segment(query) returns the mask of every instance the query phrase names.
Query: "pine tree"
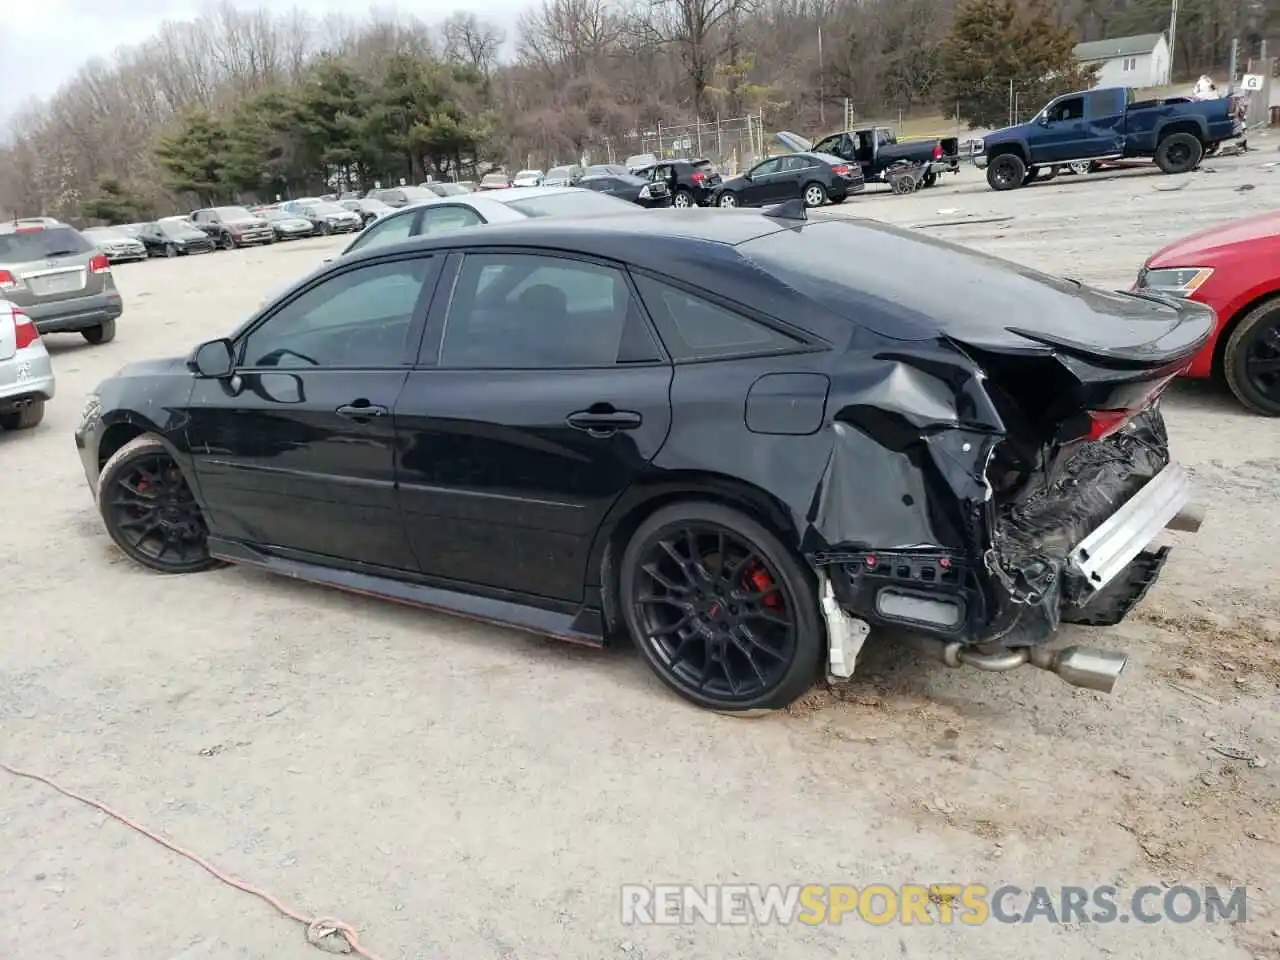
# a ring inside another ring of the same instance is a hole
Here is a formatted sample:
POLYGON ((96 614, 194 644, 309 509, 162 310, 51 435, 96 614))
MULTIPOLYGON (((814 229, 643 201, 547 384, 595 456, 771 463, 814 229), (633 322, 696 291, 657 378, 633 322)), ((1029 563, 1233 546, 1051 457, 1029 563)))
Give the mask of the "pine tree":
POLYGON ((1070 29, 1055 24, 1042 0, 1035 0, 1021 8, 1012 0, 962 0, 957 9, 951 30, 940 46, 946 98, 944 106, 948 113, 958 106, 960 115, 973 127, 1001 127, 1009 121, 1011 83, 1018 105, 1019 121, 1056 95, 1093 86, 1095 69, 1083 67, 1074 57, 1075 36, 1070 29))

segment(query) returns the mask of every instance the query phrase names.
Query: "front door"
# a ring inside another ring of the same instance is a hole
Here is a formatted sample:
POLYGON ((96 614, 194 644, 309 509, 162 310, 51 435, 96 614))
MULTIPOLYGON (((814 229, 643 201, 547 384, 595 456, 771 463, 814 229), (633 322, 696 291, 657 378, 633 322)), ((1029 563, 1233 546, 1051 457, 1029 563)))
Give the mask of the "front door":
POLYGON ((1053 105, 1046 115, 1046 121, 1034 135, 1032 154, 1040 165, 1081 159, 1082 154, 1088 152, 1085 146, 1086 135, 1084 117, 1084 99, 1081 95, 1062 99, 1053 105))
POLYGON ((753 206, 768 203, 773 196, 777 188, 775 181, 781 170, 782 158, 775 158, 764 161, 749 172, 747 182, 742 191, 742 204, 746 206, 753 206))
POLYGON ((349 562, 410 571, 416 567, 400 519, 395 488, 395 428, 392 415, 418 345, 439 257, 404 256, 366 263, 327 276, 267 314, 236 341, 236 374, 227 380, 197 379, 189 406, 188 440, 212 535, 307 554, 324 562, 349 562))
POLYGON ((593 536, 609 508, 646 468, 666 439, 670 424, 669 392, 672 374, 638 306, 625 271, 602 262, 553 254, 482 252, 458 257, 439 286, 453 296, 437 298, 423 345, 422 368, 412 372, 394 412, 402 449, 398 472, 405 523, 422 572, 435 578, 566 601, 581 601, 593 536))

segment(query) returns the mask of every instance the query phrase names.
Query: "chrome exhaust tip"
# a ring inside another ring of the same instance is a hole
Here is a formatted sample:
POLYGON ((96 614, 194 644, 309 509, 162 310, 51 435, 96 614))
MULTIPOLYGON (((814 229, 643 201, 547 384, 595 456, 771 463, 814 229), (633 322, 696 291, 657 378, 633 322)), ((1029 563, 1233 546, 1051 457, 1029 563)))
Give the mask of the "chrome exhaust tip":
POLYGON ((1112 693, 1129 659, 1125 654, 1078 646, 1070 646, 1057 650, 1033 648, 1029 660, 1035 666, 1056 674, 1068 684, 1108 694, 1112 693))

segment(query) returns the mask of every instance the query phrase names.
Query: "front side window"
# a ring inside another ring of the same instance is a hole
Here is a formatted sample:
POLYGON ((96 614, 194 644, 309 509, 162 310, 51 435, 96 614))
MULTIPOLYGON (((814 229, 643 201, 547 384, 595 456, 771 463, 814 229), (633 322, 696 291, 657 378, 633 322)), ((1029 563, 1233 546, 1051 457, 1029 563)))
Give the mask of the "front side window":
POLYGON ((774 174, 780 169, 781 163, 781 159, 772 159, 763 162, 754 168, 751 172, 752 177, 757 178, 774 174))
POLYGON ((371 224, 343 253, 347 254, 359 251, 365 251, 400 242, 416 235, 414 227, 420 215, 417 211, 396 216, 388 216, 371 224))
POLYGON ((637 288, 672 358, 677 361, 701 360, 782 352, 803 346, 802 342, 765 324, 678 288, 645 276, 635 276, 637 288))
POLYGON ((247 336, 240 354, 243 367, 319 368, 382 367, 401 365, 407 361, 406 340, 425 283, 431 271, 432 259, 425 257, 364 266, 331 276, 286 304, 247 336))
POLYGON ((445 323, 438 364, 448 368, 540 369, 600 367, 659 359, 622 271, 607 266, 552 256, 517 254, 473 254, 466 257, 456 280, 445 323))

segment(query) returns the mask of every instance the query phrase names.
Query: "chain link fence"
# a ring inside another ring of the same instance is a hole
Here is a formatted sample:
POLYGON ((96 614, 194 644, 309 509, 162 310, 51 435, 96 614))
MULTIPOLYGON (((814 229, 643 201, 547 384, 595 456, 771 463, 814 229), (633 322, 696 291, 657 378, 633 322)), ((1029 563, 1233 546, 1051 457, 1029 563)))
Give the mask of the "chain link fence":
POLYGON ((761 114, 742 117, 673 125, 659 124, 652 129, 631 137, 610 140, 599 144, 589 152, 592 162, 624 163, 630 155, 651 154, 663 159, 693 157, 710 159, 724 174, 735 174, 748 167, 758 158, 765 154, 765 137, 761 114))

